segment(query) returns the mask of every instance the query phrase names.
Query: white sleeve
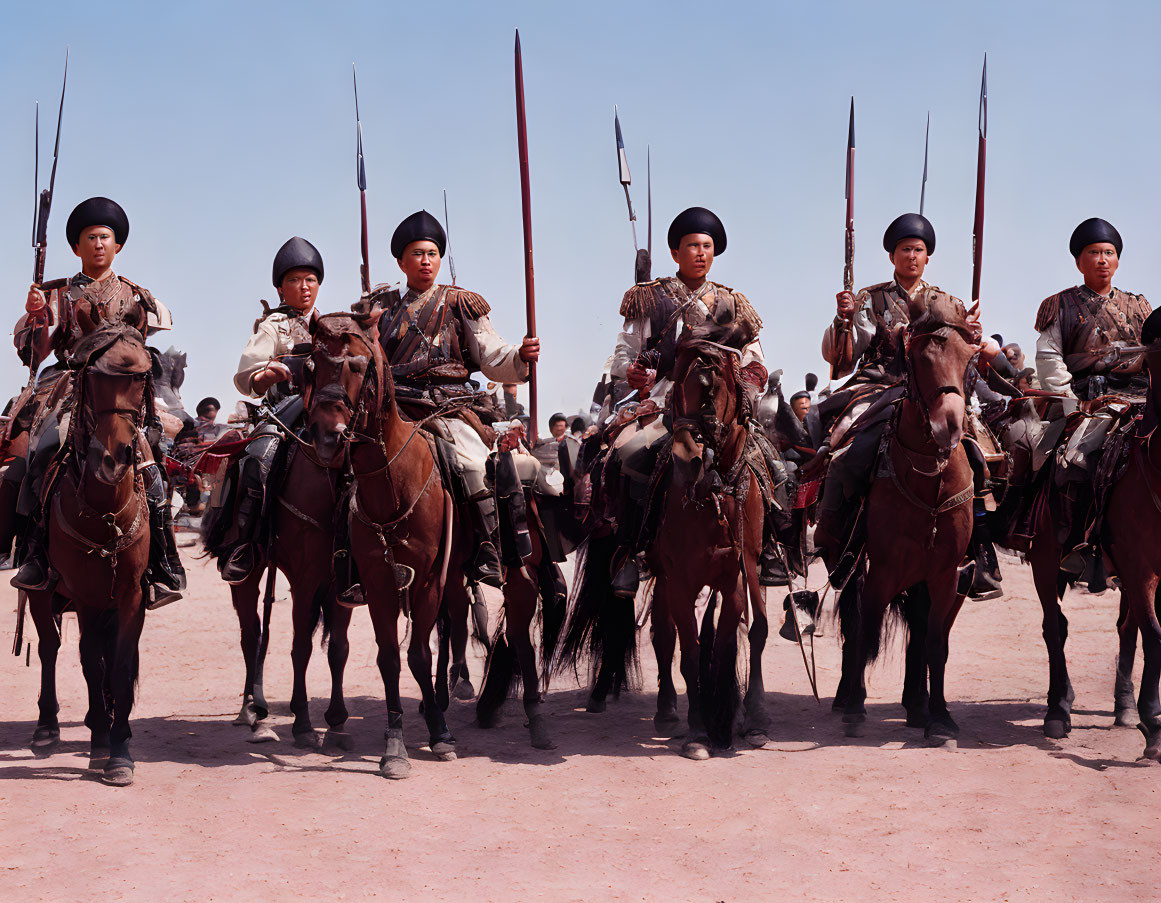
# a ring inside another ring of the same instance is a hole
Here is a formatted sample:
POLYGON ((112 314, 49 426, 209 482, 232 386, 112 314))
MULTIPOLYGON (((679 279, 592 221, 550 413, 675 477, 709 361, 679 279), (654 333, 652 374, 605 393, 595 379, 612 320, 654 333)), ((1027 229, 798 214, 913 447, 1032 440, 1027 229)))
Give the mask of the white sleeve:
POLYGON ((1053 321, 1045 330, 1039 333, 1036 346, 1036 369, 1043 391, 1066 393, 1070 397, 1074 397, 1071 387, 1071 376, 1064 362, 1063 345, 1059 321, 1053 321))
MULTIPOLYGON (((853 333, 853 360, 857 361, 870 345, 875 333, 875 328, 867 312, 865 307, 858 311, 853 319, 851 326, 853 333)), ((838 318, 836 317, 828 326, 824 333, 822 344, 822 356, 827 363, 834 364, 838 356, 838 350, 836 344, 836 329, 838 318)))
POLYGON ((470 350, 474 358, 479 364, 481 372, 490 380, 503 383, 524 383, 528 377, 528 365, 519 356, 520 345, 507 343, 501 338, 486 315, 474 320, 465 316, 471 342, 476 346, 470 350))
POLYGON ((650 335, 650 318, 641 318, 631 319, 627 318, 617 338, 616 346, 613 354, 610 375, 619 380, 624 380, 628 369, 640 353, 650 335))

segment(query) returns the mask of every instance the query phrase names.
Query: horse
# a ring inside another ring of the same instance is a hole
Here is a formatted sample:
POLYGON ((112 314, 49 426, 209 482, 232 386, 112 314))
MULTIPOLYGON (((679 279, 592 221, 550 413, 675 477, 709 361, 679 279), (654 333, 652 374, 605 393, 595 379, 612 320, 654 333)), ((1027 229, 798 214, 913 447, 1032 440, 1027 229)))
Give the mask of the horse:
MULTIPOLYGON (((748 592, 754 619, 749 629, 750 665, 743 731, 753 746, 764 746, 766 721, 761 659, 769 628, 764 599, 758 583, 757 566, 763 542, 764 496, 773 487, 750 433, 749 400, 740 378, 740 349, 753 338, 748 326, 737 320, 722 325, 712 321, 682 333, 676 352, 668 414, 674 430, 659 463, 652 494, 661 500, 656 537, 646 548, 646 560, 654 576, 651 619, 654 649, 660 670, 655 726, 664 733, 677 725, 677 695, 671 674, 676 641, 682 646, 680 668, 687 687, 689 735, 681 754, 696 761, 709 758, 711 747, 730 748, 741 694, 737 674, 737 633, 744 619, 748 592), (698 630, 695 603, 703 587, 710 587, 711 599, 698 630), (717 597, 722 607, 714 624, 717 597)), ((598 664, 593 694, 601 701, 613 674, 627 675, 636 648, 632 607, 609 593, 612 536, 593 535, 578 562, 569 620, 558 654, 557 668, 575 668, 587 644, 598 664)))
POLYGON ((857 603, 858 629, 844 629, 845 646, 853 644, 853 654, 845 647, 842 692, 845 702, 843 719, 848 736, 861 736, 865 730, 866 666, 878 656, 884 617, 893 600, 906 590, 905 613, 912 635, 909 644, 904 702, 910 725, 923 724, 929 744, 955 747, 959 730, 947 707, 944 684, 950 632, 963 600, 957 586, 958 568, 964 557, 972 529, 973 472, 961 441, 965 428, 966 400, 965 375, 978 347, 961 308, 948 299, 936 296, 925 310, 914 310, 906 334, 906 390, 886 430, 876 474, 866 504, 866 569, 857 603))
POLYGON ((129 326, 107 323, 80 341, 69 363, 74 368, 69 436, 54 473, 47 478, 46 504, 51 507, 48 524, 48 559, 58 578, 54 588, 28 592, 29 610, 37 629, 41 674, 39 716, 32 743, 35 752, 44 752, 59 741, 58 705, 55 678, 56 657, 60 646, 60 616, 54 612, 54 594, 74 606, 80 627, 79 653, 90 700, 85 722, 91 733, 89 769, 102 771, 102 781, 115 786, 129 785, 134 777, 129 718, 133 705, 139 666, 138 648, 145 615, 145 576, 151 532, 141 466, 150 464, 141 431, 152 400, 147 384, 153 365, 141 333, 129 326))
POLYGON ((172 346, 160 355, 161 372, 155 380, 154 393, 164 403, 168 412, 183 422, 193 421, 184 407, 180 392, 187 365, 187 353, 172 346))

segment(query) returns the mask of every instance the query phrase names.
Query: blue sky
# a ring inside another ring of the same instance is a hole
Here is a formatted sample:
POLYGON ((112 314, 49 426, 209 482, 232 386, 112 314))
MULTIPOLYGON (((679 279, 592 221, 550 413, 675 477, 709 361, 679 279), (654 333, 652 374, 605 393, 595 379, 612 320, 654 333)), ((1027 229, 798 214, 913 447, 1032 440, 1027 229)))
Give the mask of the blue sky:
MULTIPOLYGON (((268 278, 274 251, 293 233, 318 245, 328 266, 319 309, 345 309, 358 297, 359 232, 350 65, 359 64, 374 282, 399 277, 386 245, 396 222, 419 207, 439 212, 447 188, 458 281, 490 299, 497 328, 514 342, 524 331, 522 245, 512 77, 513 31, 521 27, 526 82, 539 328, 542 345, 540 416, 585 405, 619 328, 618 303, 632 280, 632 239, 616 170, 611 109, 619 104, 644 239, 645 145, 653 154, 654 273, 670 272, 663 240, 670 218, 687 205, 708 205, 725 220, 730 248, 714 265, 712 277, 749 295, 767 322, 761 339, 771 368, 784 368, 793 389, 808 369, 826 377, 817 347, 842 279, 843 166, 848 98, 856 95, 856 284, 890 278, 881 232, 896 214, 918 208, 925 116, 932 111, 927 211, 939 236, 928 279, 963 298, 969 294, 979 75, 988 52, 990 124, 982 307, 985 328, 1030 347, 1039 299, 1078 280, 1066 243, 1076 222, 1097 214, 1117 224, 1126 243, 1117 285, 1155 297, 1161 261, 1153 251, 1161 189, 1158 163, 1161 13, 1157 4, 1039 2, 912 5, 821 1, 810 3, 306 3, 61 3, 8 7, 0 35, 0 273, 11 320, 18 318, 31 273, 33 100, 42 101, 42 151, 50 144, 65 44, 71 44, 70 77, 48 256, 49 277, 76 270, 62 231, 71 206, 93 194, 120 200, 133 225, 116 269, 148 287, 172 309, 177 328, 157 343, 189 352, 185 403, 211 393, 232 404, 232 372, 264 299, 275 297, 268 278)), ((0 354, 0 376, 13 394, 27 378, 14 354, 0 354)))

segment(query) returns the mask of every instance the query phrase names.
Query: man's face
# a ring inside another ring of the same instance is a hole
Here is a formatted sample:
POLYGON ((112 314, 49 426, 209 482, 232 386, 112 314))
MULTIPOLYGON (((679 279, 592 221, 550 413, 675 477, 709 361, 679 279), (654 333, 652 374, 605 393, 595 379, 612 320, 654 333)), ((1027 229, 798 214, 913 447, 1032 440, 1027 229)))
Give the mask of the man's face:
POLYGON ((208 405, 204 407, 199 415, 200 418, 209 422, 215 421, 219 412, 218 408, 212 405, 208 405))
POLYGON ((925 244, 922 239, 911 237, 898 242, 895 251, 889 256, 898 275, 907 279, 918 279, 922 277, 929 256, 925 244))
POLYGON ((798 419, 802 421, 810 410, 811 404, 810 398, 806 397, 801 397, 793 400, 791 406, 792 410, 798 419))
POLYGON ((121 245, 116 243, 113 230, 109 227, 97 225, 88 227, 81 232, 78 245, 74 247, 74 253, 82 260, 82 271, 100 272, 111 267, 116 254, 121 250, 121 245))
POLYGON ((425 291, 434 285, 440 268, 441 258, 438 246, 433 242, 426 239, 409 243, 398 262, 400 269, 404 272, 408 286, 419 292, 425 291))
POLYGON ((319 289, 319 283, 317 274, 313 269, 304 267, 296 267, 288 271, 283 277, 280 289, 280 294, 284 303, 297 311, 305 313, 311 310, 316 300, 319 289))
POLYGON ((550 426, 550 431, 552 438, 558 440, 563 437, 567 429, 567 421, 563 420, 556 420, 550 426))
POLYGON ((1005 356, 1014 369, 1018 372, 1023 369, 1024 357, 1022 350, 1018 344, 1013 343, 1004 346, 1003 351, 1005 356))
POLYGON ((1099 242, 1086 246, 1076 260, 1077 266, 1083 275, 1085 283, 1100 284, 1111 281, 1119 265, 1119 258, 1114 245, 1108 242, 1099 242))
POLYGON ((703 279, 709 272, 714 256, 714 245, 712 237, 707 234, 692 233, 681 237, 677 250, 671 250, 671 256, 678 266, 679 275, 692 280, 703 279))

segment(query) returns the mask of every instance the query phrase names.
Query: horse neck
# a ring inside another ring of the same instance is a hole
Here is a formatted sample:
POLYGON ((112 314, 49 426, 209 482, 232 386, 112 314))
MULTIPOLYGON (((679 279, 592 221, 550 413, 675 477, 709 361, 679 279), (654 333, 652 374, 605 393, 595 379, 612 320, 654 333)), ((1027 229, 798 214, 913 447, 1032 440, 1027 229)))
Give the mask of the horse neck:
POLYGON ((78 494, 88 507, 97 512, 104 513, 117 513, 127 505, 134 493, 136 480, 136 466, 130 466, 117 484, 107 484, 95 478, 87 465, 83 464, 78 487, 78 494))

